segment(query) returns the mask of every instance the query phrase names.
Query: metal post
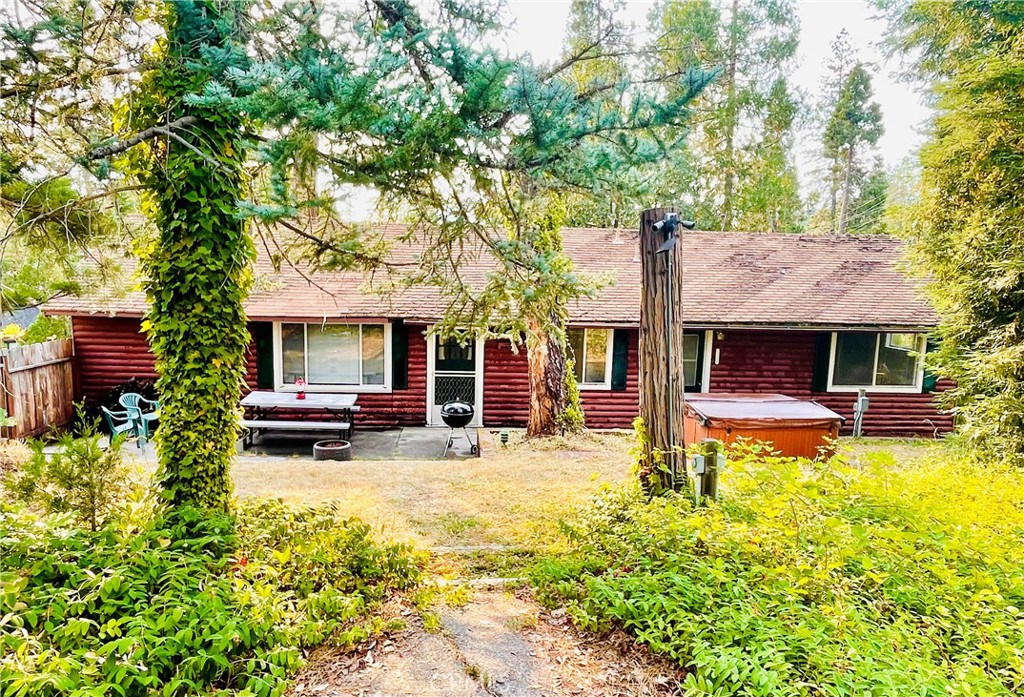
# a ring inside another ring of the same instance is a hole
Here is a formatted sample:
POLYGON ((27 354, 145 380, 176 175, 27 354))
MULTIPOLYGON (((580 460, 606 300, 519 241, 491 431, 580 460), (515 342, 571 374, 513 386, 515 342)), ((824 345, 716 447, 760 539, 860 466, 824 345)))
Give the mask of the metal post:
POLYGON ((704 471, 699 480, 699 489, 700 499, 709 498, 714 501, 717 497, 718 467, 718 458, 720 443, 714 439, 703 439, 700 448, 704 461, 704 471))
POLYGON ((862 436, 863 417, 868 408, 868 397, 865 389, 860 389, 854 406, 853 423, 853 436, 858 437, 862 436))

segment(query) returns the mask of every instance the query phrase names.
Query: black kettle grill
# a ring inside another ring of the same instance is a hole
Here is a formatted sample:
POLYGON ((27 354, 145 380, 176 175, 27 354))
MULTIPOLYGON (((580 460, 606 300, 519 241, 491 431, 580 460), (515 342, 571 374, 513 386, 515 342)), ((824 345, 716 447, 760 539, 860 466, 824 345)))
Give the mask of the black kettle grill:
POLYGON ((441 417, 445 424, 449 426, 450 430, 442 457, 446 457, 448 450, 453 446, 455 429, 462 429, 467 441, 470 445, 470 452, 476 455, 478 448, 470 437, 466 427, 473 420, 475 413, 474 406, 464 401, 452 400, 444 404, 440 409, 441 417))

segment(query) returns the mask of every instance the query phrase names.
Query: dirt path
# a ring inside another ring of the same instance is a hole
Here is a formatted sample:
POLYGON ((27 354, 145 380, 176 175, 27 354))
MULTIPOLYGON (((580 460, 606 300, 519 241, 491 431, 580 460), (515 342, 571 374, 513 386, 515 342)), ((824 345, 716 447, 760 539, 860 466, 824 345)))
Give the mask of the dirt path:
POLYGON ((666 662, 653 658, 623 635, 587 636, 573 629, 562 612, 543 612, 523 589, 514 593, 498 589, 476 590, 466 605, 441 610, 439 630, 428 633, 415 615, 405 631, 350 654, 320 654, 296 679, 291 694, 296 697, 311 695, 330 697, 539 697, 569 695, 615 696, 677 694, 683 674, 666 662))

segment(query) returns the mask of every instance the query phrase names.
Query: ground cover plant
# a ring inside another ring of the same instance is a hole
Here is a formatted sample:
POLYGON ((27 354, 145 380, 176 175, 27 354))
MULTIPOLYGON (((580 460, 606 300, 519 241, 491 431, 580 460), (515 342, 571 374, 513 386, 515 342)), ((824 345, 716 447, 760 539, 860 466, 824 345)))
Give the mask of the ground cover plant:
POLYGON ((38 515, 21 506, 2 504, 0 515, 0 694, 6 696, 195 695, 281 695, 288 677, 302 664, 306 649, 326 643, 349 646, 389 626, 378 610, 382 601, 396 591, 413 586, 420 576, 418 564, 405 546, 376 543, 365 523, 339 517, 333 508, 293 506, 258 498, 242 502, 233 517, 201 515, 190 508, 152 515, 138 497, 93 533, 65 514, 38 515))
POLYGON ((839 457, 819 463, 776 457, 755 448, 734 455, 722 480, 720 503, 696 509, 684 496, 644 497, 635 484, 608 490, 564 526, 573 551, 544 560, 533 573, 541 600, 551 605, 566 605, 576 624, 593 630, 619 625, 656 651, 668 655, 690 671, 683 686, 687 695, 873 695, 1012 695, 1024 689, 1024 576, 1020 552, 1024 538, 1024 479, 1018 471, 995 466, 965 471, 960 460, 948 456, 900 466, 890 457, 862 457, 854 464, 839 457))

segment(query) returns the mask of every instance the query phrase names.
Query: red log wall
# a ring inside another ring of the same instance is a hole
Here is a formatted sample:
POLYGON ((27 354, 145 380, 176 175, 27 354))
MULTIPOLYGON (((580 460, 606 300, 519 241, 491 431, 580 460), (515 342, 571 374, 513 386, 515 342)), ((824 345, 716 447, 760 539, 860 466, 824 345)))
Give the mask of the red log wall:
POLYGON ((103 316, 76 317, 72 318, 76 383, 76 399, 94 400, 101 397, 114 387, 133 378, 144 380, 155 380, 154 359, 150 352, 146 338, 140 331, 140 320, 129 318, 114 318, 103 316))
POLYGON ((504 340, 487 340, 484 349, 483 400, 483 423, 488 426, 507 426, 524 427, 527 422, 529 407, 529 380, 527 368, 527 359, 525 347, 520 347, 518 353, 513 352, 511 342, 504 340))
MULTIPOLYGON (((114 387, 132 378, 155 380, 154 360, 137 319, 99 316, 75 316, 72 320, 75 353, 76 399, 98 400, 114 387)), ((387 394, 365 393, 359 395, 358 402, 362 408, 357 423, 362 426, 384 427, 398 425, 423 425, 425 421, 426 387, 426 344, 423 326, 409 326, 409 359, 408 388, 387 394)), ((255 343, 247 351, 245 382, 250 390, 256 388, 257 375, 255 343)))
MULTIPOLYGON (((724 339, 713 341, 710 392, 766 392, 779 393, 802 399, 811 399, 847 418, 842 433, 850 433, 856 393, 812 392, 815 350, 815 331, 774 331, 730 330, 724 332, 724 339), (713 360, 716 350, 721 358, 717 366, 713 360)), ((933 393, 889 393, 869 392, 869 408, 864 418, 864 435, 875 436, 931 435, 952 431, 952 416, 939 413, 935 406, 933 393)), ((950 382, 940 382, 938 390, 948 389, 950 382)))
MULTIPOLYGON (((526 426, 529 408, 529 387, 526 351, 522 347, 517 355, 512 351, 510 342, 503 340, 490 340, 485 346, 483 417, 485 426, 526 426)), ((615 329, 629 332, 628 367, 626 390, 581 390, 581 401, 585 414, 587 426, 591 428, 631 428, 638 411, 638 377, 636 368, 638 359, 638 331, 633 329, 615 329)))
MULTIPOLYGON (((776 392, 803 399, 812 399, 848 418, 844 432, 849 432, 855 393, 820 393, 812 391, 815 333, 808 331, 725 330, 723 339, 713 341, 712 354, 718 349, 720 362, 712 365, 709 392, 776 392)), ((73 317, 77 398, 97 399, 115 386, 131 378, 154 379, 153 359, 137 319, 96 316, 73 317)), ((487 426, 525 426, 529 407, 529 390, 525 350, 514 354, 508 341, 488 341, 485 346, 483 419, 487 426)), ((419 425, 425 424, 426 395, 426 344, 423 326, 409 326, 409 388, 386 394, 361 393, 359 424, 368 426, 419 425)), ((952 431, 952 417, 936 411, 932 394, 872 393, 863 426, 866 436, 930 435, 952 431)), ((588 427, 594 428, 629 428, 638 411, 637 330, 615 330, 630 332, 627 385, 624 391, 580 391, 588 427)), ((253 390, 256 383, 256 357, 252 346, 247 356, 246 384, 253 390)), ((939 383, 939 389, 949 388, 949 383, 939 383)))

